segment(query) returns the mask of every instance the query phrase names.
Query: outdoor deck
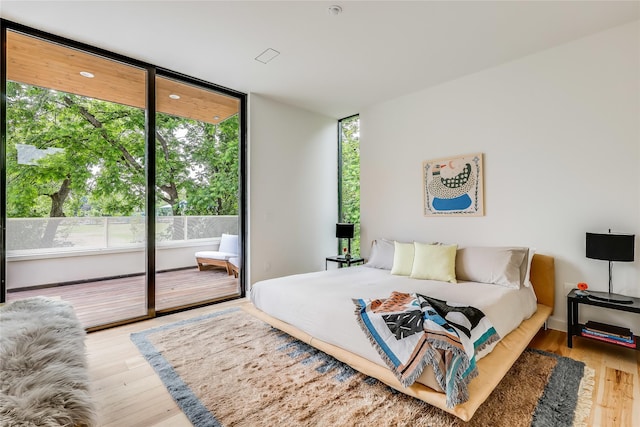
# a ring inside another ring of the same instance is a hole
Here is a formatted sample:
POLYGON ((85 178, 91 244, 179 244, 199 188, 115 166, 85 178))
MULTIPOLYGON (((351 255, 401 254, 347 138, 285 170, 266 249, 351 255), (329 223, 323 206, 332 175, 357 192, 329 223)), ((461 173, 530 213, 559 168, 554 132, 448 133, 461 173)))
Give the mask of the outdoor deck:
MULTIPOLYGON (((60 298, 72 303, 79 319, 85 328, 93 327, 147 315, 145 276, 129 277, 33 290, 8 292, 7 297, 8 301, 39 295, 60 298)), ((160 311, 195 304, 199 302, 229 298, 240 294, 238 279, 228 275, 225 269, 199 271, 195 267, 191 269, 164 272, 156 274, 156 310, 160 311)))

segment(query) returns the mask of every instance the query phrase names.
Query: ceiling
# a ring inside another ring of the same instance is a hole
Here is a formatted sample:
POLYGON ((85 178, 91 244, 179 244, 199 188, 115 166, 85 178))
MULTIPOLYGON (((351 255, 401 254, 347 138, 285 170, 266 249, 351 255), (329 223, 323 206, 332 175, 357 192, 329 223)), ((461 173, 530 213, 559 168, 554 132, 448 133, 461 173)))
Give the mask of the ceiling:
POLYGON ((1 0, 0 17, 95 46, 246 93, 258 93, 288 104, 336 118, 352 115, 369 105, 433 86, 619 25, 640 19, 640 1, 280 1, 67 1, 23 1, 1 0), (253 59, 269 48, 281 53, 265 65, 253 59), (328 8, 336 3, 344 10, 338 15, 328 14, 328 8))

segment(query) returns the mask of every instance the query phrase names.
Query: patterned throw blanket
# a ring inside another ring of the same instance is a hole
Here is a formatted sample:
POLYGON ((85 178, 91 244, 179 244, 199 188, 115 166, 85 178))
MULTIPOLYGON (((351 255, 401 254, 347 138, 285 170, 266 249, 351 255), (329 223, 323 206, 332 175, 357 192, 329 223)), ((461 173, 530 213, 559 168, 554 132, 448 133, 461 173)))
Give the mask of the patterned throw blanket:
POLYGON ((378 352, 402 384, 407 387, 414 383, 426 366, 431 365, 434 370, 436 379, 446 394, 446 403, 449 408, 468 400, 468 382, 477 375, 476 354, 487 346, 501 339, 484 313, 476 308, 415 294, 395 292, 388 298, 371 300, 355 299, 357 321, 378 352))

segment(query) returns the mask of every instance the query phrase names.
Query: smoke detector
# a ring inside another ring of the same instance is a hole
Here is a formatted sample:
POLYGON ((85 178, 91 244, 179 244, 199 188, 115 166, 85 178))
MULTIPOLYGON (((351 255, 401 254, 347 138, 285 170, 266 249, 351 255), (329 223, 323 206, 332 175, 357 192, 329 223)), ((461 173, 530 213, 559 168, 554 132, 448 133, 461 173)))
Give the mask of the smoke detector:
POLYGON ((342 11, 342 7, 338 5, 333 5, 328 8, 328 13, 331 15, 335 16, 339 15, 342 11))

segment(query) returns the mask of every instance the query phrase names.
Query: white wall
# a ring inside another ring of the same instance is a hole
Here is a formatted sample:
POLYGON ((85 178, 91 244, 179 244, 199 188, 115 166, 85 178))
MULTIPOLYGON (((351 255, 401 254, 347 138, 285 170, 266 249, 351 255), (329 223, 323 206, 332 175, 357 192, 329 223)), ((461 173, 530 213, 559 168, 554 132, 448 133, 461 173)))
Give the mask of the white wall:
MULTIPOLYGON (((605 232, 609 229, 636 234, 636 262, 614 264, 614 291, 640 298, 640 64, 640 24, 636 22, 600 33, 435 87, 372 106, 361 112, 361 210, 363 253, 368 254, 370 240, 379 237, 407 240, 451 242, 461 245, 520 245, 533 247, 556 258, 556 308, 550 326, 563 330, 566 326, 566 283, 587 282, 593 290, 606 290, 608 283, 607 262, 585 259, 585 232, 605 232), (475 152, 484 152, 485 182, 485 216, 461 218, 423 217, 421 161, 475 152)), ((638 317, 600 309, 592 311, 582 306, 584 316, 633 327, 638 334, 638 317)))
POLYGON ((249 237, 249 283, 280 276, 324 269, 324 258, 336 251, 335 226, 337 218, 337 123, 336 119, 288 106, 261 95, 251 94, 249 105, 250 140, 249 153, 249 237))

